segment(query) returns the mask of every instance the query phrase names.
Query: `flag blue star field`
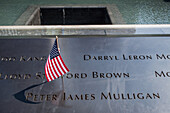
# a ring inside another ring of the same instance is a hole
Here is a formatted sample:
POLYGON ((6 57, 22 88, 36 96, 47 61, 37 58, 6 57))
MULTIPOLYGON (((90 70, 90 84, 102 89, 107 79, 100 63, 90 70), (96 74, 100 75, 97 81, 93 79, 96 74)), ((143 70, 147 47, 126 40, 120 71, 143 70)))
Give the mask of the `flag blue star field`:
POLYGON ((55 78, 60 78, 58 77, 62 76, 68 72, 69 72, 69 70, 65 64, 61 56, 57 45, 57 41, 55 40, 54 44, 49 56, 45 66, 45 74, 48 82, 57 79, 55 78))

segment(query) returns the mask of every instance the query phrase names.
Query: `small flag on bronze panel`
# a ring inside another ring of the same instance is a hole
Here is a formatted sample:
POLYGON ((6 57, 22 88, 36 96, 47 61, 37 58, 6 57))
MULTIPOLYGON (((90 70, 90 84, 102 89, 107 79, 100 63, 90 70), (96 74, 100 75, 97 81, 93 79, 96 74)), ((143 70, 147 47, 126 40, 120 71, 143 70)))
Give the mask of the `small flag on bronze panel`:
POLYGON ((60 54, 60 52, 58 46, 59 46, 58 43, 58 39, 57 37, 54 43, 53 47, 51 51, 45 66, 45 73, 47 81, 49 82, 56 79, 56 78, 60 78, 58 77, 62 76, 68 72, 69 72, 69 70, 65 64, 60 54))

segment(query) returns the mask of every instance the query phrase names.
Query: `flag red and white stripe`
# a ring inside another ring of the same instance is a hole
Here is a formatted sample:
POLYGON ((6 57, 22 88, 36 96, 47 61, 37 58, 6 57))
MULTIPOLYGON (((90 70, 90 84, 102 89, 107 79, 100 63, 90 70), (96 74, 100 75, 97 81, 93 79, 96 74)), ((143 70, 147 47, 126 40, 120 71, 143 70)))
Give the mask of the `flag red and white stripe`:
POLYGON ((51 51, 51 52, 46 63, 45 68, 45 74, 48 82, 57 79, 55 78, 60 78, 58 77, 62 76, 68 72, 69 72, 69 70, 65 64, 59 52, 57 47, 57 43, 55 41, 55 43, 52 50, 51 51))

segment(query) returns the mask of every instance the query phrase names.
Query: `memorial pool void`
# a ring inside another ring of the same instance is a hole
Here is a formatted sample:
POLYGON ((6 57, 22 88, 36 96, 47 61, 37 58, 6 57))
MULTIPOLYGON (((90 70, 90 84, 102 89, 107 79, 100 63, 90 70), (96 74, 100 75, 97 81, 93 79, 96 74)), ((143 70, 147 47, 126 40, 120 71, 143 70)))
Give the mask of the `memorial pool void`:
MULTIPOLYGON (((27 10, 23 13, 26 15, 31 14, 30 17, 28 18, 27 19, 25 23, 22 24, 29 25, 111 25, 112 23, 111 17, 107 7, 102 7, 94 6, 92 7, 88 6, 80 7, 82 6, 76 7, 65 7, 51 6, 41 7, 42 6, 35 8, 35 10, 31 13, 30 14, 30 10, 27 10)), ((24 16, 21 16, 20 20, 24 20, 24 18, 22 18, 26 16, 22 15, 24 16)), ((17 22, 21 25, 20 21, 17 22)), ((31 10, 31 7, 30 8, 31 10)))
POLYGON ((40 8, 40 12, 41 16, 40 15, 41 25, 97 25, 108 24, 112 24, 106 8, 102 7, 104 8, 40 8))

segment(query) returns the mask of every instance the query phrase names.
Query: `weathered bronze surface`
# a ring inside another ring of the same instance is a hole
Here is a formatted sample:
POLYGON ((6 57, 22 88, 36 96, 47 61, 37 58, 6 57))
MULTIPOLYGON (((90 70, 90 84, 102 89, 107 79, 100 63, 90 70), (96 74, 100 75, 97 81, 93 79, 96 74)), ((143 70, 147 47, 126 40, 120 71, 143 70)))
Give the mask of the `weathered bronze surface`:
POLYGON ((170 97, 169 87, 170 83, 170 44, 170 37, 112 37, 108 38, 98 37, 89 37, 79 38, 72 37, 66 38, 59 37, 59 45, 61 49, 61 55, 70 71, 69 73, 60 78, 48 83, 46 81, 44 73, 44 66, 54 41, 54 39, 1 39, 0 42, 0 113, 169 113, 170 97))

